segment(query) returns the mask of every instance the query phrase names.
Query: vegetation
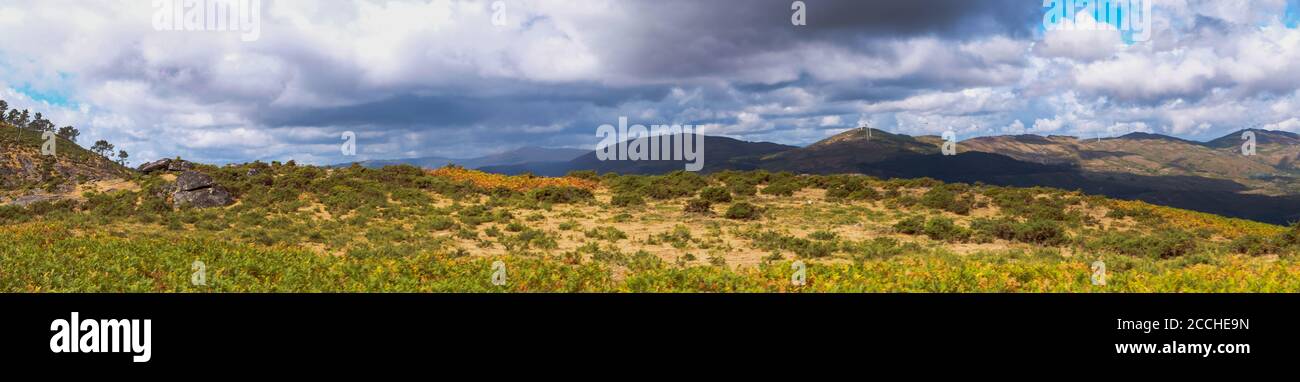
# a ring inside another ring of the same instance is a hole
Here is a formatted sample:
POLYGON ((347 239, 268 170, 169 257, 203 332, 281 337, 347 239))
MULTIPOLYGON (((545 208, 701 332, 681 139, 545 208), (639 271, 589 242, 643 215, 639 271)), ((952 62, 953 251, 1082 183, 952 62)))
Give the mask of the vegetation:
POLYGON ((170 181, 163 175, 137 175, 126 188, 88 188, 71 198, 0 208, 0 292, 292 292, 379 291, 535 292, 539 291, 716 292, 1285 292, 1300 290, 1300 226, 1281 227, 1051 189, 948 184, 926 179, 885 180, 851 175, 799 176, 783 173, 726 171, 708 175, 680 172, 658 176, 574 173, 562 178, 493 175, 455 167, 429 171, 409 166, 324 168, 274 162, 219 167, 200 165, 195 169, 212 176, 240 200, 226 208, 175 210, 165 200, 170 181), (1089 264, 1100 259, 1108 264, 1107 286, 1091 285, 1089 264), (807 284, 790 284, 791 260, 807 261, 807 284), (505 261, 509 276, 506 285, 491 284, 492 262, 505 261), (195 260, 205 264, 206 284, 192 283, 195 260))

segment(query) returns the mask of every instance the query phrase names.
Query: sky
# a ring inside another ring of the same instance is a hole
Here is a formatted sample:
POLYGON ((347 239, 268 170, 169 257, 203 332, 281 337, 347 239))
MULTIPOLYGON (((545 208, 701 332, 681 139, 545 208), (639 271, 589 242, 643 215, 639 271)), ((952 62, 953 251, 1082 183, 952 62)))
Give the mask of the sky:
POLYGON ((861 124, 916 136, 953 130, 959 138, 1025 133, 1103 137, 1142 131, 1205 141, 1248 127, 1300 132, 1300 0, 1154 0, 1149 38, 1142 41, 1129 32, 1046 27, 1043 0, 802 1, 804 26, 791 22, 797 7, 787 0, 510 0, 496 1, 412 0, 261 0, 255 31, 214 31, 205 23, 179 29, 159 18, 166 0, 6 0, 0 3, 0 97, 14 107, 42 111, 53 123, 79 127, 83 144, 102 138, 131 153, 132 162, 179 156, 208 163, 284 160, 321 164, 391 158, 480 156, 526 146, 594 148, 597 128, 626 116, 632 124, 697 124, 706 134, 803 146, 861 124), (344 132, 356 133, 356 156, 345 156, 340 149, 344 132))

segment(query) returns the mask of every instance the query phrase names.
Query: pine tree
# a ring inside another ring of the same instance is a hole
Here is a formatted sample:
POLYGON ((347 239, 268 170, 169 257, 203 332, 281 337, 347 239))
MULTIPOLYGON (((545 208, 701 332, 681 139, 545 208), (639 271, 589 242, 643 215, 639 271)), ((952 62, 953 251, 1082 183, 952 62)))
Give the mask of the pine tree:
POLYGON ((95 142, 90 149, 97 154, 103 157, 108 158, 115 146, 102 139, 95 142))
POLYGON ((28 124, 31 122, 30 118, 30 114, 29 110, 24 109, 19 115, 17 121, 11 121, 11 123, 17 127, 22 128, 27 128, 28 124))
POLYGON ((65 126, 59 129, 55 134, 70 141, 75 142, 77 138, 80 134, 79 130, 71 126, 65 126))

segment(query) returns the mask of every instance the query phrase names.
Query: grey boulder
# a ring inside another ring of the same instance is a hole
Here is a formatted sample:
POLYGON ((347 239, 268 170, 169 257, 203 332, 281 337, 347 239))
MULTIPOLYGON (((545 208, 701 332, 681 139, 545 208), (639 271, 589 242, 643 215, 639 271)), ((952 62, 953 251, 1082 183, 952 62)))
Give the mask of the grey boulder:
POLYGON ((168 165, 168 170, 178 172, 191 170, 194 166, 192 162, 178 159, 174 160, 171 160, 168 165))
POLYGON ((179 208, 208 208, 228 206, 234 203, 234 199, 224 187, 218 186, 204 188, 190 191, 179 191, 173 194, 173 205, 179 208))
POLYGON ((55 195, 41 194, 30 195, 19 197, 13 200, 11 204, 16 206, 25 207, 38 202, 52 202, 61 199, 61 197, 55 195))
POLYGON ((138 167, 138 171, 146 174, 158 171, 164 171, 168 169, 172 161, 171 159, 162 159, 157 161, 145 163, 138 167))
POLYGON ((177 192, 193 191, 214 186, 215 182, 210 176, 200 173, 192 171, 187 171, 177 177, 175 183, 177 192))

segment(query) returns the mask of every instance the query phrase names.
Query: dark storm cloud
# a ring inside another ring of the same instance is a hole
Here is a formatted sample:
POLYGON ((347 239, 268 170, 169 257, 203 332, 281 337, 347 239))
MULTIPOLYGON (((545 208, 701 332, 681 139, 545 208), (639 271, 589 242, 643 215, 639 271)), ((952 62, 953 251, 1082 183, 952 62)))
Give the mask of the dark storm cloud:
POLYGON ((642 24, 609 26, 615 32, 596 42, 603 56, 627 74, 655 78, 684 78, 726 74, 747 68, 758 55, 778 53, 794 54, 798 46, 818 43, 848 48, 870 54, 890 54, 879 44, 917 36, 931 36, 957 42, 996 34, 1020 38, 1031 34, 1036 21, 1042 18, 1041 4, 1023 0, 965 1, 961 0, 871 1, 806 0, 808 25, 795 27, 791 23, 791 0, 732 1, 704 1, 672 0, 635 2, 636 13, 645 15, 642 24))
POLYGON ((663 99, 670 89, 662 86, 645 86, 610 89, 590 84, 551 86, 499 83, 494 86, 483 86, 492 89, 488 94, 476 94, 471 90, 433 95, 404 94, 373 102, 341 107, 299 108, 268 108, 259 114, 264 118, 261 122, 273 126, 368 126, 382 128, 389 125, 406 126, 424 126, 428 128, 461 127, 479 124, 495 124, 507 126, 528 125, 544 125, 571 118, 575 111, 587 106, 612 107, 629 102, 640 101, 656 102, 663 99))
MULTIPOLYGON (((697 86, 701 83, 723 83, 741 94, 758 94, 794 87, 820 92, 833 101, 857 100, 876 101, 901 99, 923 90, 987 84, 987 79, 965 77, 985 64, 970 58, 958 58, 952 71, 938 70, 897 79, 828 82, 801 72, 797 80, 772 83, 734 78, 733 74, 773 64, 754 57, 773 54, 798 55, 797 47, 823 43, 887 60, 898 60, 897 51, 880 45, 915 36, 932 36, 957 43, 990 35, 1024 36, 1042 12, 1032 1, 1001 0, 989 1, 928 0, 924 1, 806 1, 809 25, 796 28, 790 24, 791 0, 732 1, 669 1, 617 2, 638 16, 638 23, 613 25, 591 36, 592 49, 611 72, 660 85, 634 86, 612 86, 596 80, 555 84, 477 79, 472 86, 455 85, 458 89, 418 89, 351 106, 308 108, 262 107, 257 114, 260 121, 271 126, 369 126, 375 128, 421 126, 432 129, 478 125, 545 125, 561 121, 580 124, 589 116, 574 116, 575 111, 594 108, 614 109, 629 102, 659 102, 673 85, 697 86), (416 95, 432 91, 437 95, 416 95)), ((308 86, 333 92, 358 90, 357 83, 338 80, 347 68, 312 66, 301 69, 297 75, 313 79, 308 86)), ((322 59, 319 52, 282 45, 285 54, 308 60, 322 59)), ((700 103, 728 101, 714 89, 700 103)), ((529 20, 529 26, 545 20, 529 20)))

